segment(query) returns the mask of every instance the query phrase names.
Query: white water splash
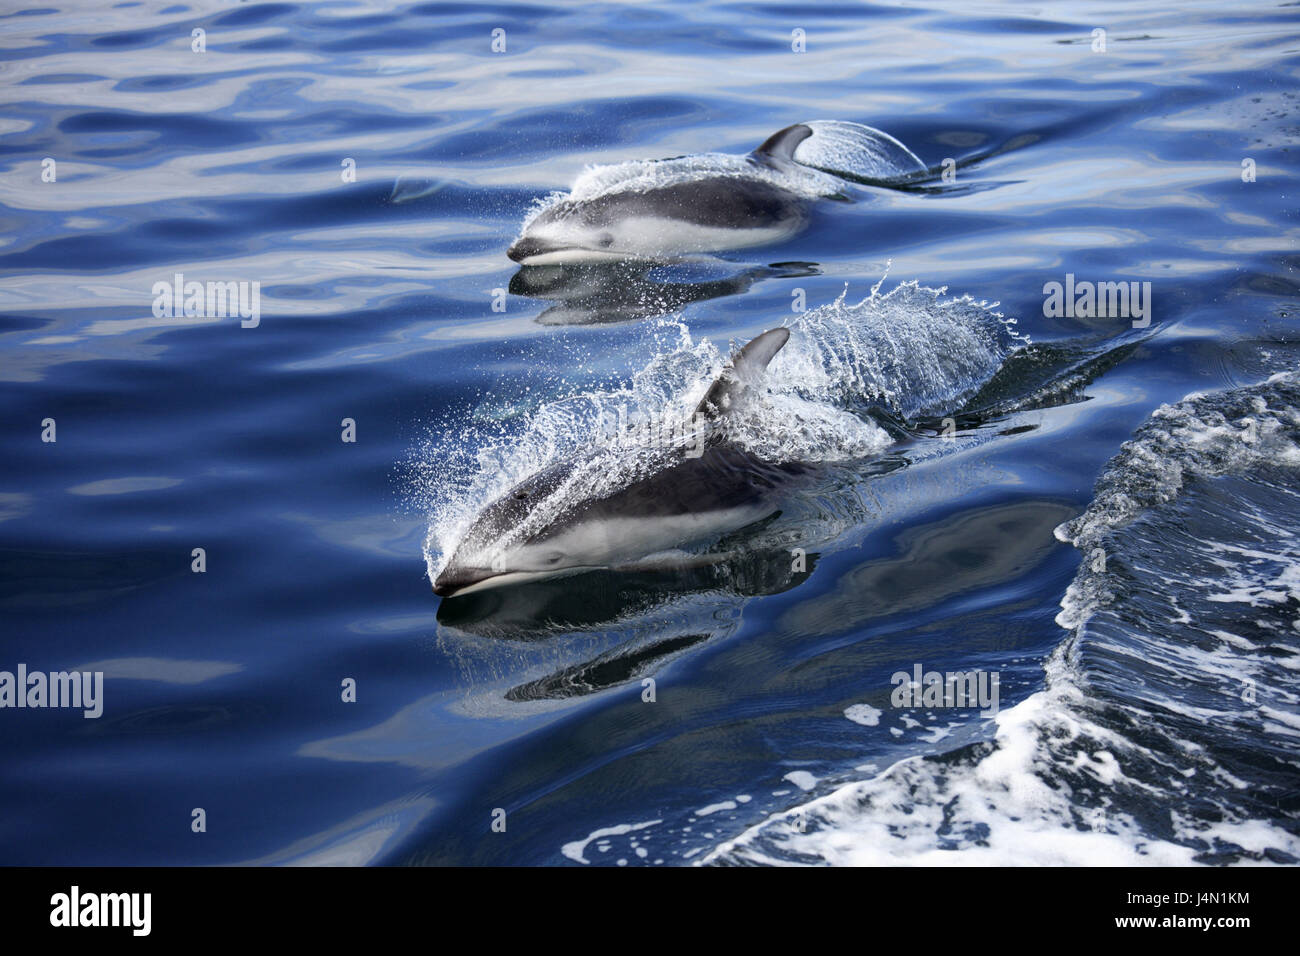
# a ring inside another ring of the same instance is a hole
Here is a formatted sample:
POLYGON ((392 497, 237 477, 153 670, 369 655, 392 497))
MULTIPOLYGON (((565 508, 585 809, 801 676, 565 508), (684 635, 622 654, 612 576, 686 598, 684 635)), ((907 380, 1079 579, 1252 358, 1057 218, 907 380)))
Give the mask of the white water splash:
POLYGON ((1189 478, 1243 472, 1262 464, 1300 465, 1300 449, 1294 441, 1295 428, 1300 427, 1300 409, 1285 400, 1269 402, 1269 393, 1300 384, 1300 373, 1278 373, 1261 386, 1242 390, 1230 400, 1219 394, 1193 395, 1176 404, 1160 406, 1133 440, 1126 442, 1099 482, 1092 504, 1082 516, 1057 528, 1057 538, 1086 550, 1108 531, 1128 523, 1142 511, 1174 499, 1189 478))
POLYGON ((828 172, 859 179, 880 182, 891 182, 924 175, 927 171, 925 164, 901 142, 884 132, 864 125, 845 121, 822 120, 804 123, 813 130, 813 136, 800 143, 793 154, 798 163, 828 172))

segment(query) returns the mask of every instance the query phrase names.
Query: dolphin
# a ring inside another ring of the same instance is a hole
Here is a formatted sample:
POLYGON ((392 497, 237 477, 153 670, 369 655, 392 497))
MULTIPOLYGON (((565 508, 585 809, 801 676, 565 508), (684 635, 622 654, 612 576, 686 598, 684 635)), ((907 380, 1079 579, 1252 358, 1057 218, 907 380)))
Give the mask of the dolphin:
POLYGON ((445 598, 470 594, 484 589, 597 570, 627 571, 675 568, 725 559, 725 554, 689 554, 680 549, 709 542, 771 517, 778 510, 777 493, 814 469, 803 462, 768 463, 728 439, 721 425, 758 384, 769 362, 789 339, 789 329, 775 328, 760 335, 738 351, 698 404, 694 414, 708 432, 702 446, 672 448, 665 466, 618 489, 583 497, 581 488, 568 487, 583 459, 573 458, 556 463, 510 489, 478 515, 433 583, 434 593, 445 598), (519 528, 541 505, 553 506, 555 494, 564 494, 569 503, 539 529, 520 535, 519 528))
POLYGON ((715 154, 593 168, 580 177, 569 194, 543 203, 525 219, 519 238, 508 248, 507 256, 526 266, 605 262, 629 259, 660 261, 683 255, 742 249, 774 243, 799 232, 806 223, 810 199, 841 194, 844 178, 873 183, 893 183, 927 173, 924 164, 894 137, 864 125, 832 121, 816 121, 792 125, 772 135, 746 157, 715 154))

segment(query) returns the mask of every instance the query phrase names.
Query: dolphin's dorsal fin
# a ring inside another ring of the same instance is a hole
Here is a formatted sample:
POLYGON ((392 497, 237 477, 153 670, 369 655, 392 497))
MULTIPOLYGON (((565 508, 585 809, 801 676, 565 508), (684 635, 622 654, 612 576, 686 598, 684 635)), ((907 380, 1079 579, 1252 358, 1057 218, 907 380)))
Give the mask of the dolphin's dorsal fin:
POLYGON ((695 414, 710 419, 724 416, 742 392, 759 378, 777 352, 785 345, 789 338, 789 329, 779 327, 763 333, 736 352, 731 361, 697 406, 695 414))
POLYGON ((795 124, 779 131, 771 136, 754 150, 754 156, 768 162, 793 162, 794 151, 802 141, 813 135, 813 131, 809 126, 802 124, 795 124))

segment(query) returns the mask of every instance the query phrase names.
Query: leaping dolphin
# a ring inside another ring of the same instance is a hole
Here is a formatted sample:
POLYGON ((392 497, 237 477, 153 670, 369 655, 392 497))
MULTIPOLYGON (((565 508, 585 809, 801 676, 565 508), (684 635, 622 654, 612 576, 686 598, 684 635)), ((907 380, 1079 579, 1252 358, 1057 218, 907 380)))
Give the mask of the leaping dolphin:
POLYGON ((797 462, 766 462, 728 439, 721 425, 759 382, 769 362, 789 339, 789 330, 777 327, 762 334, 738 351, 701 400, 695 414, 710 430, 702 447, 670 449, 667 465, 614 491, 587 495, 571 481, 583 462, 574 458, 555 464, 511 489, 479 514, 434 582, 433 591, 444 598, 494 587, 592 570, 633 570, 654 567, 656 561, 683 559, 682 548, 712 541, 768 517, 777 510, 776 494, 793 480, 812 471, 811 466, 797 462), (543 505, 554 510, 554 518, 523 534, 520 530, 543 505), (555 495, 566 495, 566 507, 556 508, 555 495))
POLYGON ((771 136, 748 156, 713 154, 591 168, 576 181, 569 195, 555 195, 534 209, 506 254, 523 265, 550 265, 636 259, 656 261, 681 255, 739 249, 770 244, 794 234, 805 225, 810 200, 841 193, 845 178, 871 184, 894 184, 926 174, 926 166, 908 148, 884 132, 859 124, 835 121, 814 121, 786 127, 771 136))

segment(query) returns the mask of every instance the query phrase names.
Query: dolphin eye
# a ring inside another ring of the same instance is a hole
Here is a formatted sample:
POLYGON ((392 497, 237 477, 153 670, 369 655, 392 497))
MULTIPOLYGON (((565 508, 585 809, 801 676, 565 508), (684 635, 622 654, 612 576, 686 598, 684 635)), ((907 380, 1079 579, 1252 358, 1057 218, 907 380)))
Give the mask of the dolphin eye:
POLYGON ((558 563, 563 558, 563 554, 559 552, 555 552, 546 556, 545 560, 548 565, 553 565, 558 563))
POLYGON ((519 490, 521 491, 516 491, 513 495, 514 498, 520 500, 526 499, 528 495, 527 491, 519 490))
POLYGON ((598 239, 598 244, 603 248, 607 248, 613 245, 614 239, 613 233, 603 233, 598 239))

